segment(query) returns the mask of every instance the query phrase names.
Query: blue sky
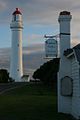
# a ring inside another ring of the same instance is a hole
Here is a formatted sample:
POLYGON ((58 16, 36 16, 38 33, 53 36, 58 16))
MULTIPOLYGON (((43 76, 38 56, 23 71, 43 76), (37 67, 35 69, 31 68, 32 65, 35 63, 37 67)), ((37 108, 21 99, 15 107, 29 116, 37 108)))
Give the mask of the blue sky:
POLYGON ((70 11, 72 15, 71 28, 71 36, 72 44, 74 45, 80 42, 80 0, 0 0, 0 48, 5 47, 11 47, 11 35, 10 24, 12 16, 12 14, 15 10, 16 7, 19 7, 21 10, 23 14, 23 22, 24 26, 23 35, 23 46, 28 46, 30 45, 44 43, 45 40, 44 37, 45 34, 56 35, 54 34, 59 34, 59 30, 58 17, 60 12, 64 10, 70 11))

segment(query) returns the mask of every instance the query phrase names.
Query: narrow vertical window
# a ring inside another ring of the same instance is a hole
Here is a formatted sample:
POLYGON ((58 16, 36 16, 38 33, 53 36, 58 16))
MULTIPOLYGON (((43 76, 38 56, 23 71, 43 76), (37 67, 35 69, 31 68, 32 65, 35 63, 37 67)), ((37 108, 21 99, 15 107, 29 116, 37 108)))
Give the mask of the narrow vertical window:
POLYGON ((16 15, 14 15, 14 21, 16 21, 16 15))

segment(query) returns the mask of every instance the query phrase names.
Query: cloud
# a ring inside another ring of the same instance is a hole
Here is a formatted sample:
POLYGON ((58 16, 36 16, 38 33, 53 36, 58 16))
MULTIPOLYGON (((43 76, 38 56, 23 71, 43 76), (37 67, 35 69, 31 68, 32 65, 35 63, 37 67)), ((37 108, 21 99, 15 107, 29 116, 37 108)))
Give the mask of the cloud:
POLYGON ((26 47, 23 47, 23 54, 27 54, 27 55, 35 53, 40 53, 45 51, 44 48, 44 44, 40 44, 42 43, 38 44, 34 44, 26 47))
POLYGON ((43 38, 44 40, 44 36, 39 34, 29 34, 25 35, 23 43, 23 47, 24 46, 31 44, 34 44, 37 43, 35 44, 42 43, 44 42, 43 38), (26 39, 27 37, 27 41, 26 39))
MULTIPOLYGON (((76 36, 78 36, 77 39, 79 42, 80 37, 79 37, 80 32, 79 34, 80 28, 79 26, 80 22, 80 0, 0 0, 0 23, 3 24, 1 23, 6 23, 10 24, 10 22, 12 18, 11 14, 12 14, 16 7, 19 7, 21 10, 23 14, 24 25, 27 24, 31 26, 34 25, 34 28, 37 24, 37 26, 41 26, 43 30, 44 26, 52 26, 56 25, 56 28, 59 29, 58 19, 59 13, 60 12, 64 10, 66 10, 71 11, 72 17, 72 21, 71 21, 72 23, 71 30, 73 37, 72 35, 72 39, 76 36)), ((41 36, 34 35, 34 32, 33 35, 28 35, 28 39, 31 41, 34 41, 34 38, 37 43, 37 40, 41 39, 41 36)), ((55 30, 54 28, 54 30, 53 33, 55 30)))
POLYGON ((57 0, 19 0, 21 1, 17 0, 18 1, 14 0, 15 1, 11 0, 1 0, 1 6, 5 6, 5 5, 7 6, 5 10, 5 11, 7 14, 7 16, 9 12, 9 18, 12 11, 13 13, 14 8, 16 7, 20 7, 24 15, 24 21, 25 21, 31 24, 33 23, 38 24, 46 23, 53 24, 56 20, 60 11, 65 10, 75 10, 76 8, 76 11, 78 7, 79 9, 80 1, 78 0, 59 0, 61 1, 57 0))
POLYGON ((27 55, 40 52, 43 52, 43 50, 39 49, 33 50, 35 49, 31 50, 26 50, 28 49, 24 50, 23 49, 23 54, 27 54, 27 55))
MULTIPOLYGON (((15 7, 20 7, 20 8, 22 11, 24 16, 22 17, 24 17, 24 21, 30 24, 49 24, 47 23, 51 24, 55 23, 58 24, 56 23, 58 16, 59 12, 63 10, 75 11, 76 10, 77 12, 77 9, 80 9, 80 1, 78 0, 74 1, 76 0, 59 0, 61 1, 57 0, 19 0, 21 1, 17 0, 18 1, 14 0, 15 1, 11 0, 1 0, 0 3, 0 7, 1 5, 0 9, 4 9, 3 16, 6 13, 9 17, 9 19, 12 12, 13 12, 15 7), (5 8, 6 5, 6 10, 5 8)), ((2 18, 3 20, 3 17, 2 18)), ((8 17, 7 18, 8 20, 8 17)))
POLYGON ((0 12, 5 10, 6 6, 6 3, 2 1, 0 1, 0 9, 1 11, 0 12))

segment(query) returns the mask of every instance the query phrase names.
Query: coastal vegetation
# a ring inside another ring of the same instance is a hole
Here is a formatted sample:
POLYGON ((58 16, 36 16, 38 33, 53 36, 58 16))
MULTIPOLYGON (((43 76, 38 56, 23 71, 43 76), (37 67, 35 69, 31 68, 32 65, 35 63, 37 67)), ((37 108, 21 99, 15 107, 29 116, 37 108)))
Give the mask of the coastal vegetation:
POLYGON ((47 62, 40 66, 40 68, 35 71, 33 75, 34 80, 35 79, 38 79, 44 83, 50 85, 57 84, 57 73, 59 69, 59 58, 55 58, 47 62))
POLYGON ((5 69, 0 69, 0 83, 4 83, 13 82, 15 81, 9 76, 9 72, 5 69))

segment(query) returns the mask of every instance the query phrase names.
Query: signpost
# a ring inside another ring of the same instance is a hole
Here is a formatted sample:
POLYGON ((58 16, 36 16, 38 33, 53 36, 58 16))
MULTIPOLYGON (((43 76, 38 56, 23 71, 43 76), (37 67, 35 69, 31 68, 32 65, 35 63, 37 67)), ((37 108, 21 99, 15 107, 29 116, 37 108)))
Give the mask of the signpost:
POLYGON ((43 36, 46 38, 45 45, 45 54, 46 58, 53 58, 57 57, 58 53, 58 44, 56 39, 54 39, 54 36, 45 36, 47 35, 43 36))

